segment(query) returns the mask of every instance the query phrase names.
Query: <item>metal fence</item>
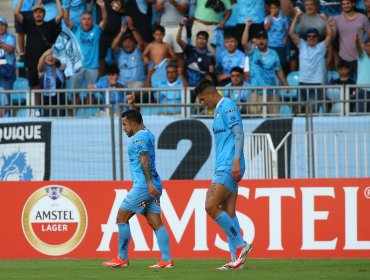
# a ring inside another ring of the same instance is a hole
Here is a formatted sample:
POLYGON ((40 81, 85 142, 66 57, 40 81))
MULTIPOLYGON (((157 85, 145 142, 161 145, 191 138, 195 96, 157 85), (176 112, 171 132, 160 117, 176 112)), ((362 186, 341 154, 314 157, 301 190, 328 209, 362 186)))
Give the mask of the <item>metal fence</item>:
MULTIPOLYGON (((333 105, 334 99, 317 102, 294 100, 293 90, 299 91, 303 87, 245 88, 222 88, 218 89, 223 94, 235 100, 240 107, 245 121, 261 118, 304 116, 305 131, 299 132, 288 131, 279 143, 273 143, 270 133, 261 133, 245 134, 245 140, 246 170, 244 178, 258 179, 275 178, 330 178, 353 177, 367 177, 370 173, 369 131, 356 128, 352 131, 336 131, 331 128, 326 131, 319 131, 313 127, 313 119, 317 116, 364 116, 369 108, 367 104, 370 100, 350 97, 364 89, 356 86, 341 87, 335 86, 314 87, 314 93, 321 89, 327 94, 337 94, 339 97, 333 105), (248 98, 253 91, 260 90, 263 103, 250 103, 248 98), (278 93, 285 98, 277 101, 268 101, 268 97, 278 93), (261 106, 261 112, 252 115, 249 108, 256 105, 261 106), (279 106, 278 114, 269 112, 268 106, 279 106), (318 104, 318 111, 313 107, 318 104)), ((128 104, 122 103, 126 95, 134 94, 144 115, 155 116, 159 115, 189 118, 208 118, 212 116, 212 112, 202 106, 197 101, 192 95, 192 89, 177 88, 175 89, 151 89, 119 90, 114 89, 96 90, 84 90, 36 91, 32 90, 0 91, 0 98, 1 102, 0 110, 8 120, 15 121, 17 116, 25 120, 31 117, 48 117, 58 121, 62 116, 75 123, 92 118, 102 119, 102 126, 108 126, 111 130, 103 129, 100 137, 105 137, 111 147, 104 152, 111 154, 103 160, 98 156, 94 163, 112 167, 112 179, 123 179, 124 153, 122 148, 123 144, 120 121, 119 112, 127 109, 128 104), (38 94, 49 94, 41 99, 41 105, 35 105, 38 94), (46 105, 52 98, 56 101, 54 105, 46 105), (63 93, 65 103, 61 102, 63 93), (123 96, 118 97, 122 92, 123 96)), ((86 168, 92 163, 87 162, 85 166, 76 166, 75 169, 86 168)), ((64 144, 74 146, 73 134, 69 143, 64 144)), ((77 130, 82 130, 86 127, 82 122, 77 130)), ((92 168, 100 168, 97 164, 92 168)), ((60 147, 61 152, 66 147, 60 147)))
POLYGON ((246 179, 264 179, 287 178, 359 178, 368 177, 370 173, 369 163, 370 163, 369 143, 370 131, 363 131, 347 132, 343 131, 331 132, 319 132, 292 133, 288 133, 277 147, 275 148, 272 142, 270 134, 246 134, 244 150, 246 154, 246 171, 244 177, 246 179), (299 147, 304 147, 305 153, 301 153, 299 147))
MULTIPOLYGON (((176 115, 184 117, 209 117, 213 116, 213 110, 202 106, 195 97, 192 88, 163 88, 113 89, 80 89, 48 90, 30 90, 26 88, 13 91, 0 90, 0 114, 6 117, 25 116, 85 116, 98 115, 104 112, 92 108, 91 105, 112 105, 116 113, 118 104, 125 103, 125 97, 130 94, 135 94, 136 103, 144 115, 176 115), (78 109, 68 110, 52 110, 54 106, 68 106, 66 105, 78 106, 78 109), (33 110, 24 110, 24 106, 39 106, 33 110)), ((221 87, 217 89, 221 95, 231 98, 238 104, 243 117, 256 118, 302 116, 340 116, 363 115, 370 114, 370 85, 349 85, 345 86, 339 85, 326 85, 324 86, 295 86, 273 87, 221 87), (307 95, 312 97, 307 99, 307 95)))

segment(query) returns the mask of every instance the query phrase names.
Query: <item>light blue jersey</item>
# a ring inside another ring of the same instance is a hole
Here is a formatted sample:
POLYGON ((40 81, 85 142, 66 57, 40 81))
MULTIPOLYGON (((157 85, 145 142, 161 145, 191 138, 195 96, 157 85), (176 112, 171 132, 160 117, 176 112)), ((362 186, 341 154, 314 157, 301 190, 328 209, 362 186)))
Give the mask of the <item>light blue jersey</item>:
MULTIPOLYGON (((15 51, 8 53, 10 52, 4 52, 6 51, 2 48, 0 48, 0 60, 3 59, 5 59, 7 64, 13 65, 15 62, 15 51)), ((11 46, 14 47, 16 46, 16 41, 15 36, 6 32, 1 39, 2 41, 11 46)))
MULTIPOLYGON (((109 104, 112 104, 114 112, 117 112, 117 104, 122 103, 120 104, 127 103, 125 99, 126 92, 120 91, 110 91, 109 100, 109 104)), ((98 89, 105 89, 112 88, 109 84, 109 83, 106 77, 105 79, 100 78, 98 82, 94 84, 94 87, 98 89)), ((99 98, 101 103, 105 104, 106 100, 106 92, 104 91, 102 92, 97 92, 94 94, 95 98, 99 98)), ((127 86, 126 82, 122 80, 118 80, 118 83, 127 88, 127 86)))
MULTIPOLYGON (((159 104, 180 104, 182 103, 181 94, 181 90, 161 90, 163 91, 158 91, 154 93, 154 95, 159 104)), ((165 80, 158 81, 153 84, 152 85, 153 88, 182 88, 183 86, 182 80, 181 80, 179 76, 178 79, 173 83, 169 83, 167 79, 165 80)), ((162 107, 158 110, 160 114, 177 114, 181 113, 181 107, 162 107)))
POLYGON ((324 81, 324 75, 326 68, 325 61, 325 57, 327 50, 325 46, 323 41, 318 43, 312 47, 304 40, 302 38, 297 46, 299 50, 299 72, 300 70, 299 80, 300 82, 309 83, 313 83, 322 84, 324 81))
POLYGON ((276 85, 276 71, 281 69, 279 57, 276 51, 272 49, 268 49, 267 52, 262 52, 256 47, 258 46, 253 46, 252 50, 249 52, 247 54, 250 60, 250 77, 252 86, 272 86, 276 85))
POLYGON ((265 1, 257 0, 238 0, 235 5, 237 5, 237 23, 240 24, 245 24, 246 19, 251 19, 253 23, 254 23, 258 24, 263 22, 265 15, 265 1))
POLYGON ((133 136, 131 137, 130 142, 128 147, 129 165, 130 170, 133 183, 133 188, 139 188, 147 190, 147 185, 146 180, 141 164, 140 157, 142 153, 148 153, 149 162, 152 175, 152 181, 155 187, 161 192, 162 188, 161 180, 156 170, 155 161, 155 137, 150 131, 145 129, 138 132, 133 136))
POLYGON ((72 31, 76 37, 81 49, 84 59, 83 68, 99 68, 99 42, 102 30, 99 26, 94 24, 91 30, 85 31, 79 26, 74 25, 72 31))
POLYGON ((226 50, 222 53, 221 58, 222 75, 223 74, 230 74, 232 68, 237 67, 243 68, 244 67, 245 55, 242 51, 238 50, 237 50, 232 54, 228 53, 228 51, 226 50))
MULTIPOLYGON (((220 102, 218 103, 214 114, 213 131, 215 139, 216 149, 216 157, 215 172, 220 171, 231 171, 234 158, 235 150, 235 137, 231 129, 236 125, 240 125, 242 128, 242 121, 239 109, 238 108, 235 103, 228 98, 222 98, 220 102)), ((244 171, 245 167, 244 155, 243 152, 240 161, 240 166, 242 171, 244 171)))
POLYGON ((121 47, 118 54, 115 57, 117 61, 120 70, 119 75, 119 79, 127 81, 145 81, 146 77, 145 70, 145 66, 144 62, 141 57, 142 54, 143 53, 136 48, 132 53, 126 53, 121 47))
MULTIPOLYGON (((288 36, 287 32, 289 28, 289 24, 288 20, 284 15, 280 14, 278 18, 273 17, 270 27, 268 31, 268 46, 271 47, 283 47, 287 44, 284 43, 284 39, 288 36)), ((265 25, 268 21, 270 16, 267 16, 264 21, 265 25)))
MULTIPOLYGON (((226 97, 230 98, 232 101, 236 103, 241 102, 247 102, 249 98, 250 92, 250 90, 244 89, 229 89, 227 90, 223 90, 223 96, 226 97)), ((243 81, 241 87, 247 87, 251 85, 244 80, 243 81)), ((227 84, 226 83, 225 87, 233 87, 232 83, 231 82, 227 84)))
MULTIPOLYGON (((36 0, 26 0, 28 1, 23 1, 21 8, 21 12, 23 12, 32 11, 35 4, 36 4, 36 0)), ((17 5, 18 1, 18 0, 14 0, 13 3, 13 9, 14 11, 17 5)))

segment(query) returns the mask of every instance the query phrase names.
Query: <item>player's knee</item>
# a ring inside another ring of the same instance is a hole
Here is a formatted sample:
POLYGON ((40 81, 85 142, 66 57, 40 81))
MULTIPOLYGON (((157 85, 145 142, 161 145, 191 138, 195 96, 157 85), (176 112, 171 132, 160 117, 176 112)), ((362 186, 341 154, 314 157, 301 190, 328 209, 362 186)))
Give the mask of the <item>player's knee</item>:
POLYGON ((161 221, 148 221, 149 226, 155 231, 161 227, 163 225, 161 221))
POLYGON ((213 204, 206 201, 205 208, 205 210, 209 216, 214 217, 216 212, 217 212, 218 207, 214 205, 213 204))

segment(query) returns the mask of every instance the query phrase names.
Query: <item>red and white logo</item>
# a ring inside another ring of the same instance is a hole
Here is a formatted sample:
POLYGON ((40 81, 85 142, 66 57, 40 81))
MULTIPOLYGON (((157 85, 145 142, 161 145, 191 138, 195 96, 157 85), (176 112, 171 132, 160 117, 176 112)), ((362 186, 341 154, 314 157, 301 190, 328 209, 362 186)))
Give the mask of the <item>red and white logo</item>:
POLYGON ((23 231, 29 243, 37 250, 44 254, 52 256, 57 256, 67 254, 76 248, 83 239, 87 228, 87 213, 84 204, 79 196, 69 188, 58 185, 49 185, 39 189, 32 194, 27 201, 24 207, 22 215, 22 221, 23 231))

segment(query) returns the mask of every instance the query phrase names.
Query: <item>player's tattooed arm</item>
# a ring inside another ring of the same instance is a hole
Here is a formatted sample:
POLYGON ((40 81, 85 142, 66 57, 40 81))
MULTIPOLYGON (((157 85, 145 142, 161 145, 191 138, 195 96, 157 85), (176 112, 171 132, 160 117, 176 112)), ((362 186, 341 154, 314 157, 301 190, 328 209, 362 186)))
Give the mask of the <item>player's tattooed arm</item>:
POLYGON ((156 197, 159 193, 159 192, 154 185, 152 181, 152 175, 150 166, 149 162, 148 153, 145 152, 140 155, 140 159, 141 165, 144 175, 145 176, 148 188, 148 192, 154 197, 156 197))
POLYGON ((147 182, 152 180, 152 175, 149 162, 148 153, 145 152, 140 155, 140 160, 142 169, 147 182))

